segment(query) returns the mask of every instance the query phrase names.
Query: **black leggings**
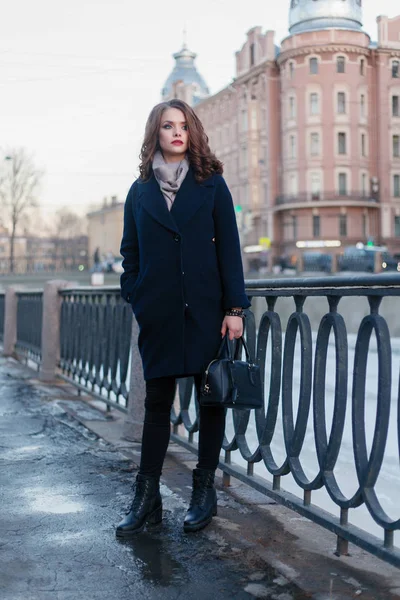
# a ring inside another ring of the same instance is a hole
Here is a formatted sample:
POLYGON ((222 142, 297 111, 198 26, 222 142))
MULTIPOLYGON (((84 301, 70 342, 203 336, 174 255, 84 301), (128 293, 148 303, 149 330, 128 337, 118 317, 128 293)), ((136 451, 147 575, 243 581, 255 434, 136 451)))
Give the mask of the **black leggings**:
MULTIPOLYGON (((162 468, 170 437, 170 411, 174 400, 176 379, 172 376, 146 380, 145 418, 144 422, 141 453, 140 474, 157 477, 161 475, 162 468)), ((215 470, 218 464, 220 451, 223 441, 225 425, 225 410, 220 407, 200 407, 199 436, 199 448, 197 468, 215 470)), ((201 377, 195 375, 195 384, 197 395, 199 392, 201 377)))

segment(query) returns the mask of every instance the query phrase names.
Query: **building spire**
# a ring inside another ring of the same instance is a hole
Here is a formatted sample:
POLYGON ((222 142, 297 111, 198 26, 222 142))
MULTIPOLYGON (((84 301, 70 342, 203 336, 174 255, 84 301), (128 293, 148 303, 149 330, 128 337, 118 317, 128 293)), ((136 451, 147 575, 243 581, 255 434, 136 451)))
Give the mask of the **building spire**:
POLYGON ((183 49, 187 49, 187 27, 186 22, 185 22, 183 30, 183 49))

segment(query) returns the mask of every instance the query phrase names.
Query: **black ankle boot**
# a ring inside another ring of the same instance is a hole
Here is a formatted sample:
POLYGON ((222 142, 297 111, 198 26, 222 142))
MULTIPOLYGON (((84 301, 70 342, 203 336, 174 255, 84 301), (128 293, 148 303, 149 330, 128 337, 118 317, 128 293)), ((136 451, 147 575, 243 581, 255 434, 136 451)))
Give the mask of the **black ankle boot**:
POLYGON ((216 491, 214 487, 214 471, 199 469, 194 469, 193 474, 193 485, 191 501, 184 522, 184 532, 194 532, 203 528, 211 522, 213 516, 217 515, 217 498, 216 491))
POLYGON ((159 478, 155 477, 146 476, 138 474, 136 478, 135 493, 133 501, 129 511, 124 519, 118 525, 116 531, 117 537, 127 537, 140 532, 144 529, 146 523, 153 525, 161 523, 162 519, 162 502, 159 487, 159 478))

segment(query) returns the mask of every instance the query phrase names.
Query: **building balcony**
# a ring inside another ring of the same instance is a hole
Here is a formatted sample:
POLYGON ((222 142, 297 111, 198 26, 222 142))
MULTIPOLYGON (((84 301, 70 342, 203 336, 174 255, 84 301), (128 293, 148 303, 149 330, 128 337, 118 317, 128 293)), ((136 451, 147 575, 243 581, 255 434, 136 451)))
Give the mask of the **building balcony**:
POLYGON ((320 207, 341 206, 349 206, 374 207, 378 208, 379 202, 378 198, 361 192, 350 192, 347 194, 341 194, 337 192, 322 192, 318 193, 304 192, 294 195, 283 195, 277 196, 274 208, 275 211, 286 210, 294 208, 320 207))

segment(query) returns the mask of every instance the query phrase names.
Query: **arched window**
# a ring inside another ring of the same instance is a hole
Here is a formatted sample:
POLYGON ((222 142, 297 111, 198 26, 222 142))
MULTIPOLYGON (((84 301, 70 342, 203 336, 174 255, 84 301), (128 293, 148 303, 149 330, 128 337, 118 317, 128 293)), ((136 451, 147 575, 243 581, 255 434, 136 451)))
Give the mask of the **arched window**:
POLYGON ((337 73, 345 73, 345 63, 346 61, 344 56, 338 56, 336 60, 337 69, 337 73))
POLYGON ((319 156, 320 152, 320 142, 319 133, 317 132, 312 132, 310 135, 310 152, 311 156, 319 156))
POLYGON ((310 115, 317 115, 320 113, 319 100, 319 94, 314 92, 310 94, 309 101, 310 111, 310 115))
POLYGON ((318 59, 315 57, 313 57, 309 59, 309 66, 310 74, 318 74, 318 59))
POLYGON ((337 110, 338 114, 345 114, 346 112, 346 96, 345 92, 338 92, 337 95, 337 110))

